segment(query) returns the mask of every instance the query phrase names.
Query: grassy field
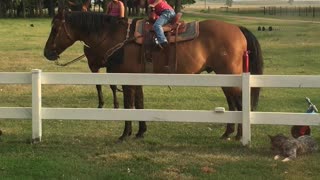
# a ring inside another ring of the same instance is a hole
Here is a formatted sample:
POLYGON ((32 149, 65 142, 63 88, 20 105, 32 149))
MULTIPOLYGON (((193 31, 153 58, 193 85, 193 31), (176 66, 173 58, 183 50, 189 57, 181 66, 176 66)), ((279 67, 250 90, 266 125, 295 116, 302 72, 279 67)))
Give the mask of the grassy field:
MULTIPOLYGON (((275 161, 271 152, 267 134, 283 133, 289 135, 290 126, 257 125, 252 127, 252 148, 243 147, 239 141, 223 141, 219 139, 224 131, 224 124, 194 123, 160 123, 156 122, 148 123, 148 131, 143 140, 130 139, 120 144, 115 143, 122 132, 123 122, 77 121, 43 121, 43 142, 36 144, 28 143, 31 136, 31 120, 17 120, 1 119, 0 124, 3 134, 0 138, 0 179, 316 179, 320 176, 319 153, 307 156, 301 156, 294 161, 287 163, 275 161)), ((258 38, 262 46, 265 63, 265 74, 300 75, 318 75, 320 65, 319 58, 320 37, 318 32, 320 24, 300 21, 294 21, 271 19, 261 19, 246 17, 218 16, 210 14, 191 14, 185 13, 183 18, 187 21, 209 19, 217 19, 248 27, 258 38), (280 30, 272 31, 257 31, 258 26, 273 26, 280 30)), ((36 68, 41 69, 45 72, 89 72, 85 59, 67 67, 59 67, 45 60, 43 56, 43 50, 50 28, 50 19, 0 19, 0 56, 0 72, 28 72, 36 68)), ((220 88, 204 88, 174 87, 171 91, 166 87, 145 87, 145 108, 150 109, 201 109, 208 110, 218 106, 227 106, 220 88)), ((307 106, 303 97, 308 96, 316 105, 320 105, 320 98, 316 89, 291 89, 283 88, 279 89, 265 88, 262 93, 258 111, 304 112, 307 106)), ((66 86, 48 85, 43 87, 43 107, 97 107, 97 102, 95 86, 66 86)), ((0 107, 31 107, 31 88, 27 85, 0 85, 0 107)), ((63 61, 67 61, 82 54, 82 44, 78 43, 61 55, 63 61)), ((109 89, 105 86, 106 107, 112 107, 111 94, 109 89)), ((312 127, 313 136, 320 142, 320 127, 312 127)))
POLYGON ((225 15, 232 16, 230 15, 241 16, 251 16, 267 18, 280 19, 278 18, 291 20, 293 19, 297 20, 297 19, 309 21, 320 21, 320 1, 315 1, 311 2, 295 1, 291 4, 288 3, 288 1, 250 1, 234 1, 231 7, 227 7, 225 4, 225 1, 217 1, 206 0, 202 1, 198 1, 194 4, 185 6, 185 9, 195 11, 200 11, 204 13, 225 15))

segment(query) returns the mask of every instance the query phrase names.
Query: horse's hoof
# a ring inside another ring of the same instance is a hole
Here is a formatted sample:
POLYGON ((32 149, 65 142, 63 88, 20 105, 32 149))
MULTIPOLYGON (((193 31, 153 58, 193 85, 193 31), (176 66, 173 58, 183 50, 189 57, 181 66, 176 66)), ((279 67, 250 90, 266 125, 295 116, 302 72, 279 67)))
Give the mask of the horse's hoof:
POLYGON ((128 138, 124 136, 121 136, 121 138, 120 136, 116 142, 118 144, 122 143, 128 138))
POLYGON ((142 135, 140 134, 136 134, 136 139, 143 139, 144 137, 143 133, 142 135))
POLYGON ((119 144, 123 143, 124 140, 120 138, 116 140, 115 144, 119 144))
POLYGON ((275 157, 274 155, 274 160, 279 160, 280 159, 280 155, 276 155, 275 157))
POLYGON ((221 136, 220 139, 229 141, 230 140, 231 140, 229 136, 224 134, 224 135, 221 136))
POLYGON ((131 132, 129 132, 129 134, 122 135, 122 136, 117 139, 119 140, 117 141, 122 142, 128 139, 128 137, 132 136, 131 135, 131 132))

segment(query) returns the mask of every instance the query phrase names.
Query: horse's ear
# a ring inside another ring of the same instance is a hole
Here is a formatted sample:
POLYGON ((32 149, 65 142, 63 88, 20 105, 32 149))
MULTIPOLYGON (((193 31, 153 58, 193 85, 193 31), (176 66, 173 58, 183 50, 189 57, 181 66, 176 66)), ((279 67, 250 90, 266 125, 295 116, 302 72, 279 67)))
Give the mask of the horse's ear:
POLYGON ((64 9, 64 7, 65 5, 63 0, 58 0, 58 14, 59 14, 63 13, 64 9))
POLYGON ((58 10, 63 9, 65 5, 65 1, 63 0, 58 0, 57 4, 58 2, 58 10))
POLYGON ((58 0, 58 16, 62 19, 64 19, 64 15, 67 10, 68 12, 68 8, 67 1, 65 0, 58 0))
POLYGON ((73 3, 68 0, 67 1, 65 0, 58 0, 58 13, 60 14, 66 12, 64 11, 68 11, 68 6, 69 8, 68 4, 71 3, 73 3))

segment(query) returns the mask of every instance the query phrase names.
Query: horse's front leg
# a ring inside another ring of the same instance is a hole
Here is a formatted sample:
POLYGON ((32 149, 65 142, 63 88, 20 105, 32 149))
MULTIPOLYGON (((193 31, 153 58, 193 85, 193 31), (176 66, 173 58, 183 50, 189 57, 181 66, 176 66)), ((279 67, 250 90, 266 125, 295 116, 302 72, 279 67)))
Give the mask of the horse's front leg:
MULTIPOLYGON (((117 97, 117 91, 118 89, 116 85, 110 85, 110 89, 112 90, 113 98, 113 104, 115 109, 118 109, 119 107, 119 103, 117 97)), ((106 70, 107 73, 112 73, 112 68, 110 67, 109 66, 106 70)))
POLYGON ((113 96, 113 100, 114 108, 117 109, 119 108, 119 102, 118 101, 116 91, 117 93, 117 86, 115 85, 110 85, 110 87, 112 91, 113 96))
MULTIPOLYGON (((135 108, 138 109, 144 109, 144 99, 142 86, 136 86, 135 97, 135 108)), ((144 121, 139 121, 139 129, 137 135, 136 133, 136 138, 143 138, 144 136, 144 134, 147 130, 146 122, 144 121)))
MULTIPOLYGON (((99 56, 98 58, 92 49, 85 46, 84 47, 84 52, 86 56, 88 61, 88 65, 92 73, 99 73, 100 69, 101 66, 97 65, 96 62, 99 62, 99 56)), ((100 85, 96 85, 96 88, 98 96, 98 108, 103 108, 104 104, 104 100, 102 90, 102 86, 100 85)))
MULTIPOLYGON (((134 107, 134 87, 132 86, 125 86, 124 84, 123 88, 124 108, 127 109, 133 109, 134 107)), ((128 137, 132 134, 132 122, 130 121, 125 121, 125 125, 124 130, 122 136, 118 139, 121 141, 125 140, 128 137)))
POLYGON ((102 90, 102 86, 100 85, 96 85, 97 92, 98 96, 98 108, 103 108, 104 104, 104 100, 102 90))
MULTIPOLYGON (((104 104, 104 100, 102 90, 102 86, 100 85, 96 85, 96 87, 98 98, 98 108, 103 108, 104 104)), ((101 68, 95 66, 91 66, 89 65, 91 72, 95 73, 99 73, 99 69, 101 68)))

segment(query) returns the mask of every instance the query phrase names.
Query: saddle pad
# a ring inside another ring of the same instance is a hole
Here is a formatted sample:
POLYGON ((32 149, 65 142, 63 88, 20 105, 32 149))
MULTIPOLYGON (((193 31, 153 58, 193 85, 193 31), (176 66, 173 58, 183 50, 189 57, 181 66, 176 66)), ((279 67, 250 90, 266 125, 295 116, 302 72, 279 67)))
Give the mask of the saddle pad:
MULTIPOLYGON (((182 33, 179 33, 177 36, 175 35, 170 36, 168 40, 170 43, 184 41, 191 40, 195 38, 199 35, 199 22, 197 21, 192 21, 194 22, 187 23, 185 24, 186 28, 186 31, 182 33)), ((139 20, 136 22, 136 26, 134 34, 135 37, 140 37, 136 39, 136 43, 141 44, 143 43, 143 39, 145 38, 141 38, 141 37, 143 34, 143 29, 144 23, 149 23, 144 20, 139 20)))

